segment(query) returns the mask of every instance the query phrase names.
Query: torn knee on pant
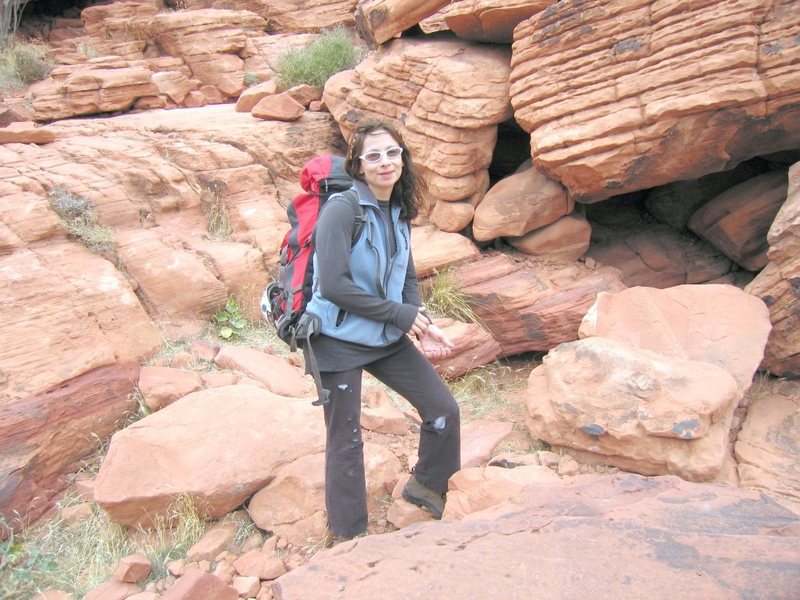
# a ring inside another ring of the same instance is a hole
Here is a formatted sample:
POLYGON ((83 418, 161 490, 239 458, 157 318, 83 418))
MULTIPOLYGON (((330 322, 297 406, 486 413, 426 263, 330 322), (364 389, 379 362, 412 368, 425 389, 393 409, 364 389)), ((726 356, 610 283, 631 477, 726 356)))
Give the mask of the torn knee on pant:
POLYGON ((440 417, 436 417, 433 421, 429 421, 425 423, 425 427, 428 431, 432 431, 436 433, 442 433, 447 425, 447 418, 443 415, 440 417))

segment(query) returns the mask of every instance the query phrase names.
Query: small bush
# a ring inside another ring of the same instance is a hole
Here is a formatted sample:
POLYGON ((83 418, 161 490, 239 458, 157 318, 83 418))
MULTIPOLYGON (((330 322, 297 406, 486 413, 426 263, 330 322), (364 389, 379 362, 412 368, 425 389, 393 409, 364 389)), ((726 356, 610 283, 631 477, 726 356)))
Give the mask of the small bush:
POLYGON ((89 200, 72 194, 63 188, 55 187, 49 193, 49 204, 61 219, 59 225, 71 236, 79 240, 91 251, 99 254, 114 253, 115 243, 113 232, 109 227, 98 224, 96 211, 93 205, 89 200))
POLYGON ((302 84, 306 84, 318 87, 322 87, 329 77, 341 71, 352 68, 358 64, 364 55, 364 49, 342 26, 329 30, 323 31, 319 37, 302 50, 292 49, 282 55, 277 64, 277 72, 281 85, 287 88, 302 84))
POLYGON ((0 58, 0 90, 7 91, 17 90, 29 83, 46 78, 53 68, 53 63, 46 46, 40 43, 28 42, 16 42, 6 46, 0 58))

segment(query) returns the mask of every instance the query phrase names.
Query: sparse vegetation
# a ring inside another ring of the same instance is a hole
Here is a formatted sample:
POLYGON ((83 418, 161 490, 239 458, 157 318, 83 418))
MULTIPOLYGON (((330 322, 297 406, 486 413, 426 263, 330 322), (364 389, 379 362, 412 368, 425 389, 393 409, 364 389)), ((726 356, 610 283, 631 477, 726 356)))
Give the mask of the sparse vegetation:
POLYGON ((212 182, 208 187, 202 190, 201 195, 201 209, 206 216, 207 220, 207 230, 212 239, 218 241, 223 241, 229 239, 233 231, 230 220, 227 208, 221 196, 219 186, 212 182))
POLYGON ((92 46, 84 42, 80 42, 77 46, 77 52, 81 55, 87 58, 96 58, 98 55, 98 51, 92 46))
POLYGON ((319 37, 302 50, 292 49, 282 55, 277 64, 277 73, 281 85, 288 88, 301 84, 306 84, 318 87, 322 87, 329 77, 341 71, 353 68, 361 61, 365 53, 364 47, 360 44, 342 27, 322 31, 319 37))
POLYGON ((469 294, 463 292, 456 283, 452 270, 446 270, 420 282, 419 288, 423 303, 431 315, 437 317, 448 317, 462 322, 482 324, 472 307, 472 300, 469 294))
POLYGON ((246 87, 250 87, 258 84, 260 81, 259 77, 255 73, 251 72, 244 72, 243 82, 246 87))
POLYGON ((524 381, 517 377, 509 377, 511 367, 495 362, 453 379, 448 382, 452 392, 461 406, 465 408, 465 420, 472 420, 502 412, 511 408, 509 393, 514 391, 523 385, 524 381))
POLYGON ((97 214, 93 204, 87 199, 74 195, 62 187, 53 187, 49 193, 49 201, 50 205, 60 218, 60 225, 70 236, 79 240, 90 250, 98 254, 113 254, 115 247, 115 242, 113 231, 108 227, 97 223, 97 214))
POLYGON ((53 67, 53 62, 49 54, 49 50, 44 44, 36 42, 19 42, 15 41, 7 43, 0 48, 0 92, 10 92, 19 90, 29 83, 46 78, 53 67))
MULTIPOLYGON (((60 589, 80 597, 109 578, 118 561, 124 556, 138 552, 146 555, 153 565, 150 580, 156 580, 166 575, 166 563, 182 556, 204 533, 207 523, 199 513, 188 495, 182 494, 177 496, 167 516, 161 519, 151 531, 140 530, 133 536, 123 527, 110 521, 98 505, 91 503, 91 510, 88 516, 71 523, 60 517, 47 520, 18 534, 13 534, 0 544, 0 600, 14 600, 51 588, 60 589)), ((58 505, 58 513, 83 501, 75 495, 68 497, 58 505)))

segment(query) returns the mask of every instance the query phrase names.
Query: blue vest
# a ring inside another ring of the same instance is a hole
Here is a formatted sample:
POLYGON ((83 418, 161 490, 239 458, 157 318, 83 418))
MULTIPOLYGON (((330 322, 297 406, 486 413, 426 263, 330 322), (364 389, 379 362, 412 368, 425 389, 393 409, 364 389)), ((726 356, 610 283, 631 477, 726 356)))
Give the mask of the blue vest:
MULTIPOLYGON (((366 217, 362 233, 351 249, 349 264, 354 283, 368 293, 386 299, 401 303, 410 253, 410 228, 408 222, 400 220, 400 207, 391 206, 397 250, 393 257, 389 255, 386 231, 389 224, 366 184, 355 182, 354 189, 358 192, 360 205, 366 217)), ((406 332, 389 323, 371 320, 345 311, 321 295, 319 291, 317 255, 314 255, 313 295, 306 309, 321 318, 321 333, 331 337, 374 347, 387 345, 398 340, 406 332)))

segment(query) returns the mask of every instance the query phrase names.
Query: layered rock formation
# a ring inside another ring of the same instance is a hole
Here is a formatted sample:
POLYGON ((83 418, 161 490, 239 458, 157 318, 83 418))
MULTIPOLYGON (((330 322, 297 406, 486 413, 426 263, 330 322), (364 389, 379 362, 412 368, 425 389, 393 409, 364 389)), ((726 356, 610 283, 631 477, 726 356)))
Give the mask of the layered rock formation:
POLYGON ((516 119, 531 136, 531 152, 537 166, 564 185, 578 202, 594 202, 630 191, 649 188, 672 181, 692 179, 728 168, 752 156, 800 146, 800 134, 796 124, 800 118, 800 83, 796 76, 800 49, 795 40, 800 14, 791 4, 761 0, 750 0, 732 5, 714 0, 688 4, 647 0, 612 2, 598 0, 586 2, 558 2, 520 24, 515 30, 511 64, 511 97, 516 119))

